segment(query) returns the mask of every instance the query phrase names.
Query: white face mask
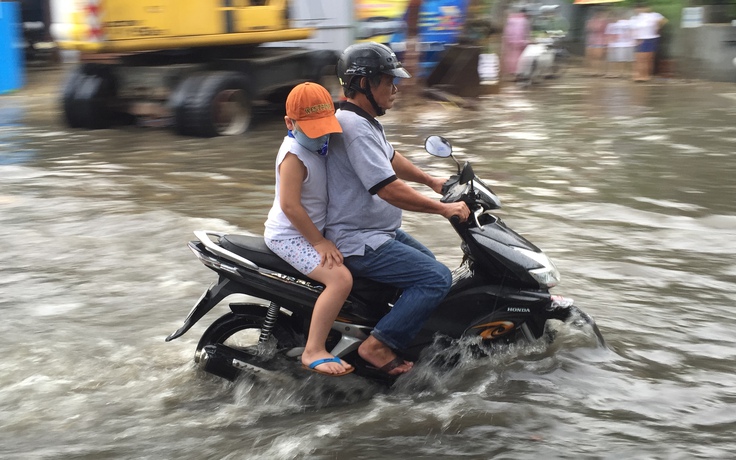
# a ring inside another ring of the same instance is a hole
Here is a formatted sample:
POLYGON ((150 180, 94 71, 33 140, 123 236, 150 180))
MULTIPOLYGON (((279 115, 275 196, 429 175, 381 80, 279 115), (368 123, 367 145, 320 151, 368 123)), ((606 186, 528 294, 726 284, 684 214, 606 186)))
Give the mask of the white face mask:
POLYGON ((317 138, 310 138, 300 131, 295 128, 290 131, 298 143, 308 150, 325 156, 327 152, 327 148, 330 136, 329 134, 324 135, 317 138))

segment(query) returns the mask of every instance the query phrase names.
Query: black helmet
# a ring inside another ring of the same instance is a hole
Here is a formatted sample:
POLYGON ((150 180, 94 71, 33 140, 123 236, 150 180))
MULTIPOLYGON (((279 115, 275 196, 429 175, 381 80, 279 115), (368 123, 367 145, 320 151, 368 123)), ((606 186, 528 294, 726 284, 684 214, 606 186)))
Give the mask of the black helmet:
POLYGON ((345 49, 337 64, 337 75, 344 90, 345 96, 350 97, 350 92, 355 91, 365 95, 375 110, 377 115, 385 115, 385 110, 376 103, 369 85, 363 89, 360 85, 360 77, 373 77, 385 74, 401 78, 411 78, 410 74, 405 70, 393 51, 387 46, 374 42, 367 42, 352 45, 345 49))
POLYGON ((337 72, 341 85, 346 88, 349 87, 354 76, 367 77, 372 77, 382 73, 402 78, 411 78, 411 75, 405 70, 393 51, 385 45, 374 42, 367 42, 352 45, 345 49, 338 61, 337 66, 337 72))

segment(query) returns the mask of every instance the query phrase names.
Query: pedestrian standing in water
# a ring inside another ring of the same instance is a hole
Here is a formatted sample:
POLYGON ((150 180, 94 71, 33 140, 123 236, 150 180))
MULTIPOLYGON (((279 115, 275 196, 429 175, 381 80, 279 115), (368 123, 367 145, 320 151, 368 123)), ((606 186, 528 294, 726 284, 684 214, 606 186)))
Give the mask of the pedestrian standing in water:
POLYGON ((522 8, 520 11, 509 14, 503 31, 502 46, 502 74, 515 80, 517 76, 519 59, 523 51, 530 41, 531 29, 531 25, 526 13, 526 9, 522 8))
POLYGON ((598 9, 587 22, 585 27, 586 33, 586 43, 585 62, 592 76, 602 76, 604 72, 606 53, 606 38, 605 31, 608 23, 607 12, 603 9, 598 9))
POLYGON ((285 122, 288 130, 277 156, 275 197, 265 225, 264 239, 267 246, 276 254, 305 275, 325 285, 324 289, 315 302, 306 344, 301 360, 305 368, 326 375, 341 376, 352 372, 355 368, 326 351, 325 343, 331 327, 352 288, 352 276, 343 263, 343 256, 333 243, 323 236, 328 202, 327 195, 326 158, 330 134, 343 132, 335 115, 332 97, 326 89, 315 83, 304 83, 295 87, 287 97, 285 122))
POLYGON ((631 22, 626 13, 622 11, 614 15, 612 20, 608 25, 606 29, 607 45, 607 61, 608 59, 607 77, 622 77, 630 75, 634 54, 635 43, 631 26, 631 22))
POLYGON ((661 28, 668 22, 666 18, 659 13, 653 12, 645 2, 641 1, 636 5, 636 16, 632 19, 633 24, 634 36, 636 40, 636 48, 633 75, 633 80, 637 82, 648 81, 652 78, 654 69, 654 58, 659 42, 661 28))

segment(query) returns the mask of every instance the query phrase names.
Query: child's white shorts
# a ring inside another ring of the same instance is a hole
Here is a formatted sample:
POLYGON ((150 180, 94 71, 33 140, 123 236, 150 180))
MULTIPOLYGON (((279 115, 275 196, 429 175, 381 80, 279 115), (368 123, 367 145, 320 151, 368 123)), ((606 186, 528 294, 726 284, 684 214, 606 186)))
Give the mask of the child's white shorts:
POLYGON ((304 237, 300 236, 295 238, 274 240, 275 239, 264 238, 266 244, 273 252, 300 272, 308 276, 321 262, 321 257, 316 250, 304 237))

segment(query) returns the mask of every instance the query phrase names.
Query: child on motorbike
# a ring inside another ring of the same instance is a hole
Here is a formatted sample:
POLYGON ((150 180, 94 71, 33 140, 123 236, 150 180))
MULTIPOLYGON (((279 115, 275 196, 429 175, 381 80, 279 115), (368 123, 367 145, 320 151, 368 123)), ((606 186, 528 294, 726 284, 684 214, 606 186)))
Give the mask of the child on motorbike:
POLYGON ((332 97, 326 89, 315 83, 304 83, 295 87, 287 97, 285 122, 288 132, 279 150, 276 161, 276 176, 275 197, 265 225, 264 240, 270 249, 300 272, 326 286, 315 303, 306 345, 301 358, 304 368, 326 375, 339 376, 352 372, 354 368, 326 350, 325 343, 331 327, 352 287, 352 277, 349 271, 343 264, 343 256, 333 243, 323 237, 327 206, 326 154, 330 134, 343 132, 336 117, 332 97))

